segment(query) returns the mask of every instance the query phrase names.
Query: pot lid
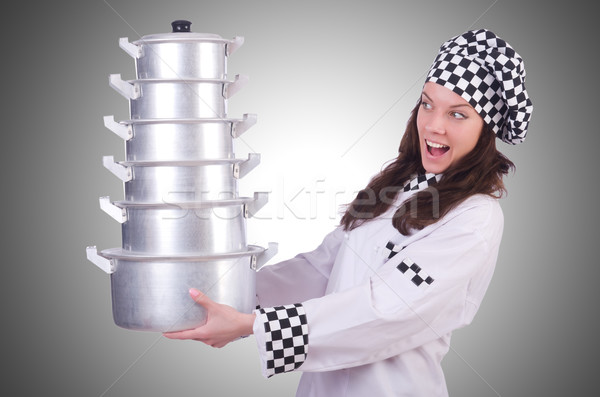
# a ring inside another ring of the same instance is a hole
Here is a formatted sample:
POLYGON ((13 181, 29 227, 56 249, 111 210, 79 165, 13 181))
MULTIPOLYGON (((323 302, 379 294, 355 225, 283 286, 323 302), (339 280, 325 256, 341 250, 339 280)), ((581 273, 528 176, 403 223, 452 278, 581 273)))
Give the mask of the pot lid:
POLYGON ((171 23, 172 27, 172 32, 168 33, 145 35, 141 39, 134 42, 133 43, 137 45, 142 44, 169 42, 205 41, 214 42, 231 42, 216 34, 191 32, 191 22, 186 20, 176 20, 171 23))

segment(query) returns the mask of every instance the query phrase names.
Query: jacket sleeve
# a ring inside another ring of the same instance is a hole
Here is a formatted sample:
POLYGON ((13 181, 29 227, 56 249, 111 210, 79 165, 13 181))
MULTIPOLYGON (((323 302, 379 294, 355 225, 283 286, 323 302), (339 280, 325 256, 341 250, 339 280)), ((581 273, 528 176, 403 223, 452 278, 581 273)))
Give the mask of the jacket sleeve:
POLYGON ((344 236, 343 230, 336 228, 326 236, 321 244, 313 251, 300 254, 293 258, 273 265, 267 265, 258 271, 256 278, 257 302, 259 306, 264 307, 283 305, 301 302, 324 295, 331 270, 344 236))
MULTIPOLYGON (((499 206, 491 204, 474 206, 451 213, 426 235, 403 248, 377 269, 371 269, 370 277, 364 282, 346 290, 306 301, 299 305, 305 322, 306 335, 286 342, 292 349, 285 350, 286 338, 282 337, 282 343, 273 348, 272 370, 265 366, 269 360, 263 360, 263 372, 266 376, 298 368, 302 371, 327 371, 358 366, 389 358, 445 336, 450 332, 471 322, 490 280, 495 264, 502 232, 503 218, 499 206), (292 358, 293 365, 284 366, 292 352, 302 352, 292 358), (302 339, 307 342, 301 349, 296 346, 302 339), (280 366, 276 360, 281 355, 280 366)), ((265 314, 258 313, 255 331, 259 344, 273 335, 264 324, 265 314)), ((283 330, 291 322, 287 319, 279 322, 283 330)), ((291 317, 293 323, 300 323, 299 318, 291 317)))

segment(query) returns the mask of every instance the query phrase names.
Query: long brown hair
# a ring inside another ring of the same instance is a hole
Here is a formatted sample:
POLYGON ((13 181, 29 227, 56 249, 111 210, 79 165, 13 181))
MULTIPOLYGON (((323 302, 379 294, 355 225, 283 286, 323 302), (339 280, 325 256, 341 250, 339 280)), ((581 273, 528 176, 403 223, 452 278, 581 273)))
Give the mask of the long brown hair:
MULTIPOLYGON (((495 148, 495 133, 485 124, 474 149, 446 170, 438 183, 418 192, 401 204, 395 212, 392 221, 394 227, 404 235, 410 234, 411 230, 419 230, 437 221, 464 200, 475 194, 484 194, 499 198, 506 192, 502 179, 508 172, 515 169, 514 164, 495 148)), ((368 183, 366 188, 362 189, 348 206, 339 223, 347 230, 351 230, 386 212, 393 203, 399 192, 412 175, 425 172, 421 160, 418 132, 416 120, 421 101, 420 100, 412 111, 399 147, 399 155, 368 183)))

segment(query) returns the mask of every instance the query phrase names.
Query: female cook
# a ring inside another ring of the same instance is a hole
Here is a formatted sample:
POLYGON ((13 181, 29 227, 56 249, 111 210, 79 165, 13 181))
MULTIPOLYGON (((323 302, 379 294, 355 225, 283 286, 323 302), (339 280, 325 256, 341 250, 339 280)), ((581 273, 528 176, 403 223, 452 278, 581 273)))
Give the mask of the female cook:
POLYGON ((257 292, 260 308, 251 314, 240 313, 229 307, 212 301, 195 289, 190 290, 191 296, 208 310, 207 324, 193 330, 164 334, 172 339, 195 339, 216 347, 221 347, 243 335, 255 334, 264 376, 296 370, 303 371, 297 396, 447 396, 447 390, 440 362, 448 351, 451 332, 471 322, 481 302, 494 270, 503 229, 503 215, 497 199, 505 192, 502 178, 515 166, 495 148, 495 136, 512 145, 524 141, 533 106, 525 89, 525 72, 522 59, 510 45, 489 30, 469 31, 444 43, 430 69, 417 105, 413 110, 400 144, 398 157, 371 180, 348 207, 338 227, 313 251, 262 269, 257 274, 257 292))

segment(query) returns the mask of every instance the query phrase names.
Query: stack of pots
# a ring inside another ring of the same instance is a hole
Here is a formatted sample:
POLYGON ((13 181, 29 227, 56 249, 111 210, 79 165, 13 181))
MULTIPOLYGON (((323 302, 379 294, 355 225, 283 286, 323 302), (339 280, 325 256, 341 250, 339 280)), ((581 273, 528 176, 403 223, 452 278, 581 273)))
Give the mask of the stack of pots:
POLYGON ((100 207, 122 225, 122 247, 98 251, 94 245, 86 248, 87 258, 111 276, 113 319, 118 326, 129 329, 162 332, 194 328, 206 322, 206 310, 189 299, 189 287, 198 288, 214 300, 248 313, 255 308, 255 271, 277 252, 277 243, 270 243, 267 249, 246 243, 246 220, 267 203, 267 193, 257 192, 251 198, 238 196, 238 181, 259 163, 260 155, 252 153, 244 161, 234 157, 232 142, 256 122, 256 115, 246 114, 240 119, 227 119, 227 102, 248 79, 239 75, 232 80, 227 78, 227 59, 243 42, 243 38, 223 39, 219 35, 191 33, 189 21, 174 21, 172 33, 148 35, 130 44, 127 38, 120 38, 120 47, 135 59, 137 80, 123 81, 120 75, 110 75, 109 84, 129 101, 130 120, 116 122, 113 115, 104 117, 105 126, 125 141, 126 161, 116 162, 113 156, 103 157, 103 165, 124 182, 125 200, 113 202, 107 197, 100 197, 100 207))

